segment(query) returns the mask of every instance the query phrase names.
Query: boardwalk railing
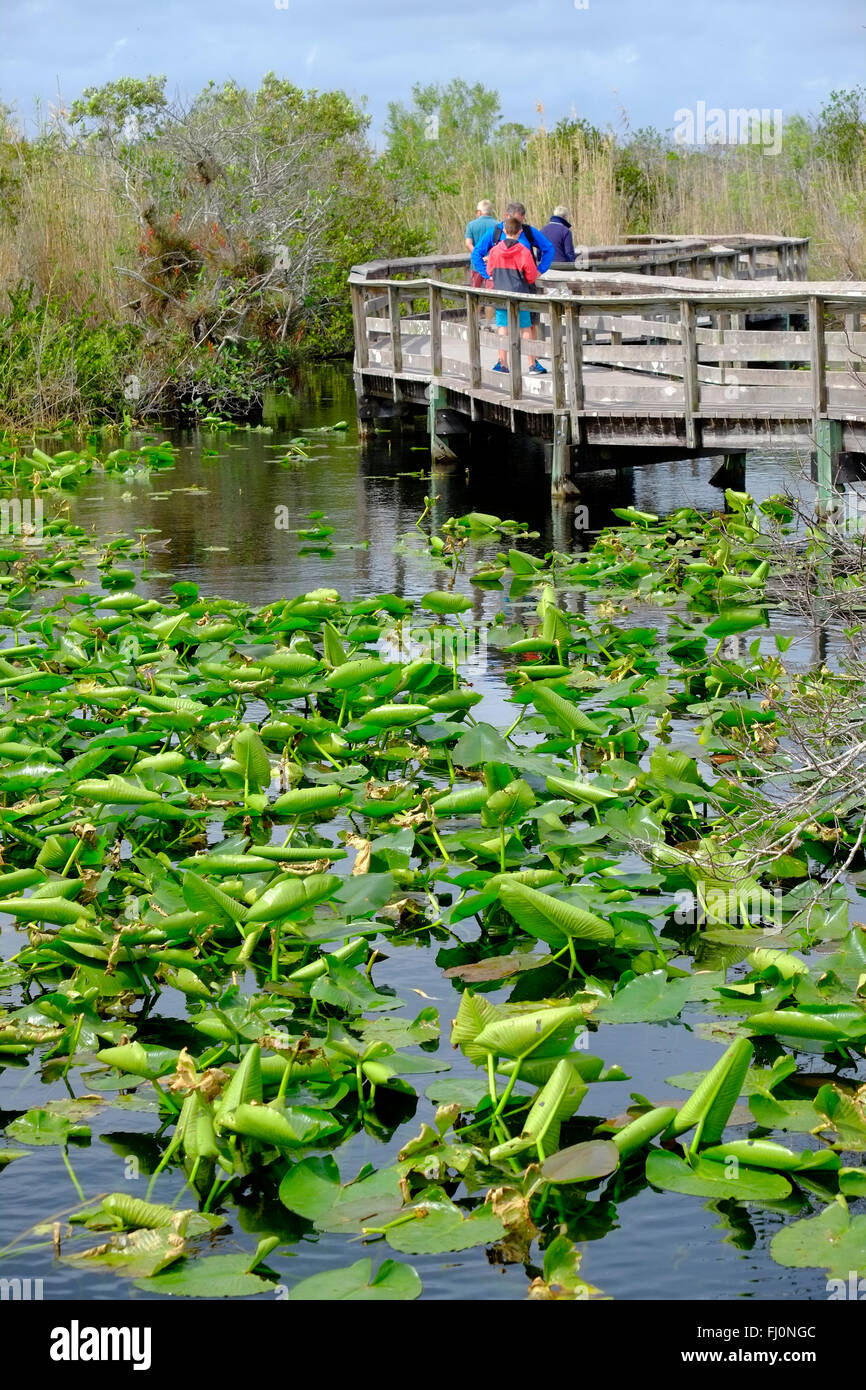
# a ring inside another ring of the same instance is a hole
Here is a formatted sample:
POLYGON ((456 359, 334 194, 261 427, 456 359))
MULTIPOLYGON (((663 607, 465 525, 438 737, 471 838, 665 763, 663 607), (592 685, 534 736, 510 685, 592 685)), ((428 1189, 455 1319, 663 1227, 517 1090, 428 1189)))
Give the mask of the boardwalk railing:
MULTIPOLYGON (((575 270, 625 271, 642 274, 700 279, 807 279, 809 238, 788 238, 739 234, 727 236, 678 237, 655 235, 628 237, 623 245, 579 247, 575 270)), ((452 255, 377 261, 354 267, 353 274, 361 273, 370 279, 415 277, 445 278, 448 272, 466 270, 470 256, 462 252, 452 255)))
POLYGON ((671 442, 687 448, 750 447, 770 441, 810 444, 820 419, 838 419, 858 431, 845 447, 860 448, 866 417, 866 284, 764 281, 740 285, 679 280, 645 293, 637 276, 619 277, 618 294, 598 294, 601 275, 577 274, 541 295, 504 294, 439 278, 458 258, 435 258, 436 274, 402 280, 403 263, 390 263, 391 276, 379 278, 373 266, 356 267, 350 279, 355 325, 356 365, 361 393, 418 401, 429 400, 431 386, 439 392, 438 405, 555 439, 560 416, 569 419, 571 443, 633 444, 671 442), (519 310, 533 312, 532 338, 522 336, 519 310), (497 332, 490 307, 507 310, 507 329, 497 332), (509 374, 493 371, 500 348, 508 351, 509 374), (543 375, 527 370, 530 353, 546 368, 543 375))

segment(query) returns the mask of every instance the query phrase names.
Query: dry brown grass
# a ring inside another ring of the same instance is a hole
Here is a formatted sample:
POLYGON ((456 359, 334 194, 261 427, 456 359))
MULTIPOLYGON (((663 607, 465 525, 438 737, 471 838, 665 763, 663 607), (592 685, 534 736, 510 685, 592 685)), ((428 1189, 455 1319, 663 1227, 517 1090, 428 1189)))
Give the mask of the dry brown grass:
POLYGON ((460 250, 463 246, 463 230, 478 198, 489 197, 500 215, 509 201, 522 201, 527 208, 530 222, 539 227, 546 223, 557 204, 569 206, 577 243, 600 244, 615 242, 622 231, 622 213, 616 191, 613 146, 594 152, 578 141, 566 147, 556 145, 539 133, 519 156, 510 158, 498 150, 480 168, 473 165, 453 171, 461 192, 439 194, 428 209, 431 229, 442 228, 443 246, 437 249, 460 250))
POLYGON ((125 317, 124 307, 129 290, 117 268, 131 263, 138 237, 134 211, 118 194, 116 183, 100 159, 59 149, 30 158, 19 157, 11 171, 18 184, 16 215, 0 240, 0 292, 23 281, 34 283, 38 298, 65 299, 77 311, 89 303, 91 310, 99 319, 125 317))
POLYGON ((786 160, 755 155, 730 158, 701 153, 678 161, 673 178, 661 185, 654 223, 656 230, 685 234, 696 231, 721 233, 744 232, 810 237, 810 276, 817 279, 866 279, 866 174, 862 166, 850 170, 822 161, 814 161, 804 170, 793 169, 786 160))
POLYGON ((489 197, 500 214, 510 199, 522 200, 534 225, 543 226, 556 203, 570 207, 575 244, 617 244, 627 232, 648 230, 680 234, 745 232, 811 237, 810 274, 815 279, 866 279, 866 168, 847 169, 815 158, 799 170, 784 155, 774 158, 752 149, 723 152, 705 150, 667 160, 661 155, 648 155, 644 169, 651 197, 628 202, 617 185, 617 151, 613 141, 594 148, 577 139, 567 146, 538 131, 525 150, 509 156, 481 151, 476 162, 450 171, 461 192, 438 193, 425 208, 425 220, 438 250, 461 250, 463 229, 478 197, 489 197))

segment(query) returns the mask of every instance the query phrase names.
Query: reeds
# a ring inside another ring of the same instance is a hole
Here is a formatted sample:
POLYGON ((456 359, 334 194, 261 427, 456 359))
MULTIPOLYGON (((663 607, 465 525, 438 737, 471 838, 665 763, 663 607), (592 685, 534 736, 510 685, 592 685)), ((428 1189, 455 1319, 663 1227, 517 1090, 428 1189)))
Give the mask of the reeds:
POLYGON ((800 163, 783 151, 777 158, 754 147, 668 152, 659 147, 620 146, 611 138, 593 144, 578 136, 566 142, 539 129, 523 148, 480 150, 474 159, 450 171, 449 187, 430 199, 424 209, 425 227, 438 250, 461 249, 463 229, 479 197, 489 197, 500 215, 513 198, 525 203, 531 223, 542 227, 557 203, 570 208, 575 245, 617 244, 628 233, 646 231, 686 234, 746 232, 811 237, 810 272, 813 279, 866 279, 866 167, 862 164, 847 167, 815 156, 800 163))

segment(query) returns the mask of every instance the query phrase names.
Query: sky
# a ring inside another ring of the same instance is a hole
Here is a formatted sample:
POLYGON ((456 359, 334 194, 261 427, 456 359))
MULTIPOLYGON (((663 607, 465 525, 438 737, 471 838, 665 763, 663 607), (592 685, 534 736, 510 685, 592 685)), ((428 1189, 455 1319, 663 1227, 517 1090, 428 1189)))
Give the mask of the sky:
POLYGON ((29 120, 38 104, 44 113, 61 98, 67 106, 85 89, 124 76, 167 75, 167 93, 189 97, 212 78, 254 87, 269 69, 304 88, 342 88, 367 104, 374 137, 380 134, 390 100, 407 100, 414 83, 466 79, 498 90, 505 120, 537 125, 540 104, 547 124, 574 113, 604 128, 673 130, 678 109, 754 107, 784 114, 816 114, 831 90, 866 82, 866 7, 861 0, 654 0, 490 0, 362 0, 153 0, 126 5, 99 0, 0 0, 0 100, 13 106, 20 119, 29 120))

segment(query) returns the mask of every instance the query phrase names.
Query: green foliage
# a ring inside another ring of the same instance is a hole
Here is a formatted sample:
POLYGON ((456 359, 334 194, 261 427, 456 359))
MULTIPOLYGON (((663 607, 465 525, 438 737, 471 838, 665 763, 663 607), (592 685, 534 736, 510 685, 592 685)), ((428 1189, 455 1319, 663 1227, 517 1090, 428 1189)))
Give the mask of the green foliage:
POLYGON ((0 316, 0 418, 10 423, 33 423, 79 415, 95 419, 121 416, 124 410, 124 379, 137 360, 142 337, 142 328, 130 323, 103 323, 89 309, 77 310, 65 300, 37 299, 32 283, 8 288, 9 310, 0 316))
MULTIPOLYGON (((0 380, 9 421, 122 414, 128 407, 123 381, 130 372, 138 379, 132 409, 140 416, 173 405, 244 415, 259 406, 265 386, 280 382, 300 357, 346 353, 353 342, 345 279, 352 264, 379 256, 421 253, 430 247, 426 234, 408 225, 367 136, 368 117, 344 92, 307 92, 270 73, 254 91, 230 82, 209 84, 188 104, 166 98, 164 77, 126 78, 88 89, 70 110, 70 136, 44 131, 33 142, 16 139, 0 150, 0 231, 7 235, 22 215, 29 186, 44 186, 49 199, 67 174, 107 199, 124 237, 105 262, 115 287, 82 306, 33 278, 6 287, 10 308, 0 330, 8 354, 0 380), (138 209, 138 228, 128 212, 130 203, 138 209)), ((93 242, 73 249, 78 262, 104 256, 97 218, 81 232, 93 242)), ((70 206, 71 225, 82 223, 70 206)))
POLYGON ((478 197, 521 197, 539 226, 556 201, 572 205, 576 243, 616 239, 625 233, 706 231, 708 224, 752 228, 766 208, 762 231, 813 236, 813 274, 837 278, 863 275, 866 87, 833 91, 814 122, 795 115, 786 120, 781 158, 767 161, 761 147, 685 151, 651 128, 616 136, 574 113, 546 130, 503 121, 499 93, 479 82, 415 83, 408 99, 389 103, 382 154, 369 139, 369 116, 344 91, 308 92, 269 72, 256 89, 213 81, 187 103, 167 96, 164 76, 126 77, 88 88, 70 108, 68 124, 24 137, 0 105, 0 234, 11 249, 6 284, 0 284, 0 384, 5 418, 11 422, 150 414, 172 406, 244 415, 258 409, 265 387, 281 382, 299 359, 350 353, 353 327, 345 277, 353 263, 462 248, 462 228, 478 197), (124 396, 124 379, 132 373, 141 384, 135 395, 124 396))
POLYGON ((821 110, 816 129, 816 152, 825 158, 849 167, 866 160, 866 88, 860 86, 849 89, 834 90, 821 110))
POLYGON ((125 77, 98 87, 86 87, 81 98, 72 103, 69 115, 70 125, 102 140, 112 140, 121 135, 133 140, 146 132, 152 132, 167 106, 164 90, 166 81, 165 76, 150 76, 143 79, 125 77))
POLYGON ((411 105, 390 101, 385 128, 387 168, 409 195, 422 195, 447 190, 455 192, 460 188, 454 182, 454 167, 495 140, 501 119, 499 94, 478 83, 470 85, 461 79, 454 79, 445 85, 416 83, 413 87, 411 105))

